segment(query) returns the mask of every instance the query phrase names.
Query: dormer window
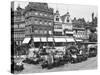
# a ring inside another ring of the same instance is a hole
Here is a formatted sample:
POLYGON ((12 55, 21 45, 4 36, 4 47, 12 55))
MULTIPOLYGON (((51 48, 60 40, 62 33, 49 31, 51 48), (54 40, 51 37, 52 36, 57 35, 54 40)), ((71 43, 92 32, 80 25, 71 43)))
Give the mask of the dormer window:
POLYGON ((57 15, 56 17, 56 21, 59 21, 59 17, 57 15))
POLYGON ((56 18, 56 21, 59 21, 59 18, 56 18))

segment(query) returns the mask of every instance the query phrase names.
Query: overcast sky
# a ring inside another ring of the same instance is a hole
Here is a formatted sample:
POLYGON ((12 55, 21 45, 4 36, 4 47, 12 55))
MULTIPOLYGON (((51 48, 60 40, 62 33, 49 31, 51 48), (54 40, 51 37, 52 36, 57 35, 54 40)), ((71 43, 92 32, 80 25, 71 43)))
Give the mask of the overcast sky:
MULTIPOLYGON (((48 6, 54 9, 54 13, 57 9, 58 10, 61 16, 65 14, 65 12, 66 14, 68 10, 72 19, 75 17, 78 18, 83 18, 84 17, 86 21, 91 21, 91 15, 93 11, 95 15, 93 16, 98 16, 98 10, 97 6, 83 5, 75 5, 71 4, 73 5, 69 4, 55 4, 51 3, 53 4, 49 3, 48 6)), ((19 6, 23 8, 28 5, 28 2, 26 2, 16 1, 14 5, 14 9, 17 9, 15 8, 19 5, 21 5, 19 6)))

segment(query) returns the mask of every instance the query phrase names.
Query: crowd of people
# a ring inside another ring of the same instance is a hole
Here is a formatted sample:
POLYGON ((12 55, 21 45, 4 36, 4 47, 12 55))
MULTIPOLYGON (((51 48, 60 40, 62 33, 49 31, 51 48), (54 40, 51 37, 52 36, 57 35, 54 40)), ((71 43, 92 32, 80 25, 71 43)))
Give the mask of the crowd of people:
POLYGON ((15 63, 13 60, 12 65, 14 66, 13 70, 15 70, 12 72, 17 71, 21 71, 25 68, 24 67, 23 63, 33 64, 40 64, 42 68, 42 69, 46 68, 50 69, 56 67, 66 64, 70 63, 74 64, 72 63, 78 63, 84 61, 86 61, 89 57, 93 57, 97 55, 97 48, 96 46, 89 48, 89 51, 88 49, 84 44, 79 46, 80 45, 77 45, 73 44, 68 46, 70 47, 66 46, 65 46, 61 49, 56 49, 56 48, 55 46, 51 47, 45 44, 44 45, 40 45, 39 49, 37 50, 36 51, 34 47, 34 50, 29 50, 29 51, 23 61, 21 61, 22 63, 18 62, 21 64, 15 63))

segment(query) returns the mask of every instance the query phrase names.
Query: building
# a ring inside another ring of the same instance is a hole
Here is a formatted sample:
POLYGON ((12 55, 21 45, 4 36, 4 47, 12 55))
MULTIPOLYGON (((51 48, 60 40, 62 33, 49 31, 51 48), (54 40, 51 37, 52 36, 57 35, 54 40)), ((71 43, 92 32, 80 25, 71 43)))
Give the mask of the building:
POLYGON ((54 12, 54 34, 53 32, 54 36, 62 36, 62 22, 58 9, 55 14, 54 12))
POLYGON ((23 14, 23 10, 25 9, 22 9, 19 5, 16 10, 11 12, 13 12, 12 15, 12 16, 11 28, 13 29, 11 29, 12 35, 11 33, 13 41, 18 45, 21 45, 23 40, 24 40, 25 36, 25 20, 23 14))
POLYGON ((73 36, 74 36, 76 40, 81 40, 79 41, 87 39, 87 34, 85 28, 78 28, 74 27, 73 30, 73 36))
POLYGON ((85 40, 89 37, 86 35, 88 35, 86 29, 85 30, 86 23, 84 19, 85 18, 81 18, 77 19, 75 17, 72 21, 73 27, 73 36, 74 36, 76 40, 81 40, 79 41, 85 40))
POLYGON ((41 38, 40 40, 42 41, 42 37, 43 39, 44 37, 46 42, 47 40, 46 39, 47 37, 51 37, 53 34, 53 9, 48 7, 48 4, 46 3, 42 3, 34 2, 36 3, 32 2, 28 2, 30 3, 25 7, 25 9, 24 13, 26 26, 24 27, 26 27, 25 36, 25 37, 29 38, 33 38, 34 42, 35 40, 36 42, 35 37, 37 38, 41 38))
POLYGON ((62 34, 66 36, 71 37, 73 36, 73 29, 72 20, 71 20, 69 12, 68 11, 65 15, 61 16, 62 21, 62 25, 63 33, 62 34))

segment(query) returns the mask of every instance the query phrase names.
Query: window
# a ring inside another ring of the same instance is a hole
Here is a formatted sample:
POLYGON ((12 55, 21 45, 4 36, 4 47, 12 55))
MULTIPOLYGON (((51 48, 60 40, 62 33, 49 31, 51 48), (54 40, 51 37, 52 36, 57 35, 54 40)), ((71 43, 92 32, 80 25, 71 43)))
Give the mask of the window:
POLYGON ((45 21, 44 24, 47 25, 47 21, 45 21))
POLYGON ((42 24, 42 20, 40 20, 40 24, 42 24))
POLYGON ((56 21, 59 21, 59 18, 56 18, 56 21))
POLYGON ((32 11, 32 15, 34 15, 34 11, 32 11))
POLYGON ((33 31, 37 34, 40 32, 37 30, 33 31))
POLYGON ((43 34, 43 30, 40 30, 40 34, 43 34))
POLYGON ((52 15, 49 15, 49 17, 52 17, 52 15))
POLYGON ((44 14, 44 16, 47 16, 47 14, 44 14))
POLYGON ((47 32, 48 31, 44 30, 44 34, 47 34, 47 32))
POLYGON ((35 20, 35 24, 38 24, 38 20, 36 18, 35 20))
POLYGON ((29 16, 33 13, 29 12, 29 16))
POLYGON ((28 13, 26 13, 25 15, 27 18, 28 14, 28 13))
POLYGON ((49 31, 49 34, 52 34, 52 31, 49 31))
POLYGON ((32 31, 31 27, 29 30, 30 34, 32 31))
POLYGON ((24 28, 25 26, 25 24, 20 24, 20 26, 19 24, 20 28, 24 28))
POLYGON ((51 21, 50 23, 49 21, 49 25, 52 25, 51 21))
POLYGON ((34 20, 37 21, 37 19, 34 20))
POLYGON ((35 12, 35 15, 38 15, 38 12, 35 12))
POLYGON ((18 28, 18 25, 16 24, 15 23, 14 28, 18 28))
POLYGON ((69 22, 70 21, 68 16, 67 18, 67 22, 69 22))
POLYGON ((40 16, 43 16, 43 13, 40 13, 40 16))

